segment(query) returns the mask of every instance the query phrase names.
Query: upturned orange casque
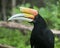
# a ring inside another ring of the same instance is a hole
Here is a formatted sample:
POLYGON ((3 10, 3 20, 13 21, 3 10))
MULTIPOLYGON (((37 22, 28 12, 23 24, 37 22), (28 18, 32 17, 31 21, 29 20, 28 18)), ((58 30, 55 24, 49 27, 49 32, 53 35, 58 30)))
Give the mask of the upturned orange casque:
POLYGON ((22 7, 20 7, 20 11, 26 13, 31 14, 35 16, 38 14, 38 11, 34 9, 22 7))

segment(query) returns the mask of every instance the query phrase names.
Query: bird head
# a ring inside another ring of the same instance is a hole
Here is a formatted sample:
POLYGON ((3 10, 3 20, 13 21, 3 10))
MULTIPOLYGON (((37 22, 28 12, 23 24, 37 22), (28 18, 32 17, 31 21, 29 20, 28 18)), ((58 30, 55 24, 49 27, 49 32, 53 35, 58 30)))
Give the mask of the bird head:
POLYGON ((34 20, 34 19, 38 13, 38 11, 34 9, 22 7, 20 7, 20 9, 21 13, 17 14, 11 16, 8 20, 25 20, 30 22, 34 20))

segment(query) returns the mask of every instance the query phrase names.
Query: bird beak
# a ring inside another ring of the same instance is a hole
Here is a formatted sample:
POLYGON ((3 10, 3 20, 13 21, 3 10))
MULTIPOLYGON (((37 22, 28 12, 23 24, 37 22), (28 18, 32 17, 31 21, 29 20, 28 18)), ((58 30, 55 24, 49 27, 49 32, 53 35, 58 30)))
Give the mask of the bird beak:
POLYGON ((8 21, 13 20, 19 20, 17 21, 21 20, 32 21, 33 21, 34 16, 29 14, 23 13, 19 13, 21 14, 16 14, 12 16, 8 19, 8 21))
POLYGON ((30 22, 34 20, 35 17, 38 13, 36 10, 28 8, 20 7, 20 11, 23 13, 13 15, 13 16, 8 19, 9 20, 19 20, 17 21, 22 20, 30 21, 30 22))
POLYGON ((22 7, 20 7, 20 10, 21 12, 31 14, 35 16, 38 14, 38 11, 34 9, 22 7))

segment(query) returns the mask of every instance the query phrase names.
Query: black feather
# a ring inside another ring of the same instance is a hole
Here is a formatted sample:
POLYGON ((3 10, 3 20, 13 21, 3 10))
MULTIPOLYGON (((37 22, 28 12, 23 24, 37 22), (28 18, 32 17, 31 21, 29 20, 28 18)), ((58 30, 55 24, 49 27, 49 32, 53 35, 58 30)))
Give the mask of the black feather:
POLYGON ((52 32, 48 27, 44 19, 38 14, 35 18, 33 22, 34 26, 34 27, 32 31, 30 40, 31 48, 54 48, 54 34, 52 32))

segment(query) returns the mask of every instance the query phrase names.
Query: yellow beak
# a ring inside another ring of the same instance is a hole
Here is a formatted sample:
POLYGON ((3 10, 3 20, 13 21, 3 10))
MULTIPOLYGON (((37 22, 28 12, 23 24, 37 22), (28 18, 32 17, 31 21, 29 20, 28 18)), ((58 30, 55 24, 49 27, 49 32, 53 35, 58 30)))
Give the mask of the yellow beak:
POLYGON ((16 14, 9 18, 8 20, 20 20, 33 21, 35 17, 35 15, 36 17, 38 13, 37 10, 32 9, 30 8, 20 7, 20 11, 23 13, 16 14))
POLYGON ((24 13, 26 18, 34 19, 34 15, 24 13))
POLYGON ((36 16, 38 13, 38 11, 30 8, 20 7, 20 11, 24 13, 33 14, 31 15, 36 16))

